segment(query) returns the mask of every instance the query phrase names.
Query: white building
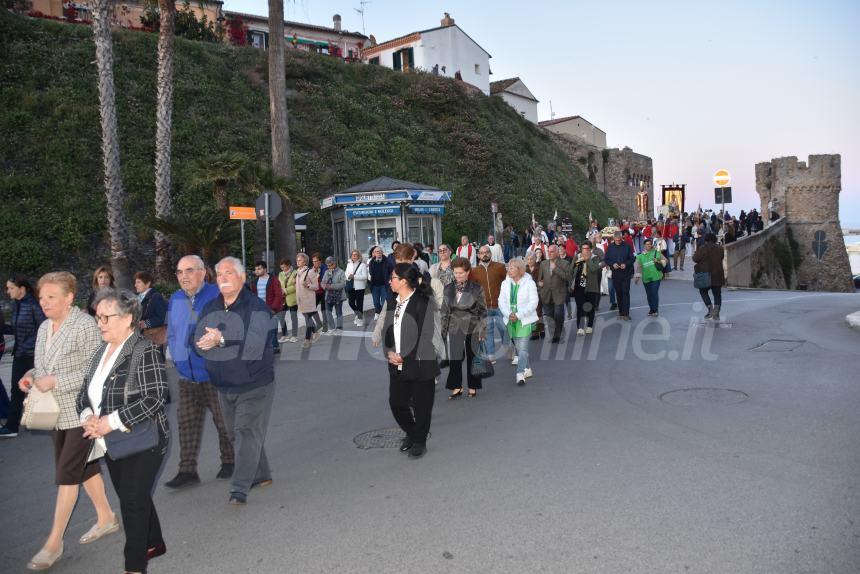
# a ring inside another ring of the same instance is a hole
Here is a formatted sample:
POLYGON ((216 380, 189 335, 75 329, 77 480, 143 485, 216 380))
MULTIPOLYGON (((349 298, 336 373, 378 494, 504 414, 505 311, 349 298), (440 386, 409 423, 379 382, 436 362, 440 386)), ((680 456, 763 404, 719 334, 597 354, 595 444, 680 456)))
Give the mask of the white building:
POLYGON ((577 115, 540 122, 539 125, 553 132, 565 135, 573 136, 585 141, 587 143, 602 149, 607 147, 606 133, 587 120, 577 115))
POLYGON ((490 83, 490 90, 491 95, 500 97, 526 119, 531 122, 537 124, 538 118, 537 105, 539 102, 525 85, 520 78, 517 77, 490 83))
POLYGON ((446 12, 440 27, 416 32, 366 48, 362 51, 362 59, 369 64, 375 64, 401 71, 418 70, 459 79, 479 89, 486 95, 490 94, 490 73, 489 60, 491 55, 460 28, 446 12))

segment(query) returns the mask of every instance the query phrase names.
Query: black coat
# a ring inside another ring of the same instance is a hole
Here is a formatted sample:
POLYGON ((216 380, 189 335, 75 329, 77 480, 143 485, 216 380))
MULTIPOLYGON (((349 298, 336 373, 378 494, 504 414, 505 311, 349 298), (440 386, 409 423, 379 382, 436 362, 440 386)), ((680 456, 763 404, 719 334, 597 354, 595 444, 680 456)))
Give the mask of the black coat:
POLYGON ((486 319, 487 313, 483 289, 481 285, 473 281, 467 281, 459 302, 456 299, 456 281, 444 287, 441 317, 441 332, 443 340, 450 334, 472 335, 476 334, 483 338, 486 330, 486 319))
MULTIPOLYGON (((402 371, 398 374, 402 378, 415 381, 424 381, 434 379, 440 372, 436 348, 434 342, 438 326, 436 322, 436 305, 434 300, 415 292, 406 307, 401 323, 401 343, 400 354, 403 359, 402 371)), ((391 351, 396 352, 394 333, 394 315, 397 303, 396 295, 387 301, 383 330, 384 350, 386 355, 391 351)), ((397 367, 389 364, 390 375, 398 375, 397 367)))
POLYGON ((145 324, 144 329, 160 327, 166 325, 167 304, 163 296, 159 292, 151 288, 141 302, 141 319, 145 324))

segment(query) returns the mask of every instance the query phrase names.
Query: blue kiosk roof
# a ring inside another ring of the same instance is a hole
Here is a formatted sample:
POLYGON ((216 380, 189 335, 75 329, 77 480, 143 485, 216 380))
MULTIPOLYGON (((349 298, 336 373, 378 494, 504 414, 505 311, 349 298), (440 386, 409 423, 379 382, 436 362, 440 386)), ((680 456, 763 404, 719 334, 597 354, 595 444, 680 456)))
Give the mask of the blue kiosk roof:
POLYGON ((321 202, 321 208, 326 209, 341 205, 370 204, 379 204, 403 202, 443 202, 451 200, 451 192, 441 190, 435 187, 384 176, 349 188, 344 191, 325 198, 321 202))

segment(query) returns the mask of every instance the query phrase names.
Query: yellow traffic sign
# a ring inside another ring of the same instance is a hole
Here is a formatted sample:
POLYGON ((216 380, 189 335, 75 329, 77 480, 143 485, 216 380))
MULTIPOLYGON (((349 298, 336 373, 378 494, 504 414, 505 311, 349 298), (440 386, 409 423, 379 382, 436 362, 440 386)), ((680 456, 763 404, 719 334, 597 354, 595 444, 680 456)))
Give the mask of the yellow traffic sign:
POLYGON ((716 171, 713 177, 714 184, 719 187, 723 187, 728 186, 731 180, 728 170, 721 169, 716 171))

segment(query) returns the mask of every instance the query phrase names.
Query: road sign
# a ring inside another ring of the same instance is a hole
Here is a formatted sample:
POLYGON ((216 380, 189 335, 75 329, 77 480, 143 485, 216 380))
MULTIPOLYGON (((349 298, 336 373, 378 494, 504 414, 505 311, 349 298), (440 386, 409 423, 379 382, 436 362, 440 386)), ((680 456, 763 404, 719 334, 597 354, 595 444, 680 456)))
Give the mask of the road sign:
POLYGON ((814 241, 812 242, 813 252, 819 261, 821 260, 828 247, 828 243, 826 240, 826 233, 821 230, 815 232, 814 237, 814 241))
POLYGON ((491 202, 491 212, 493 213, 497 213, 498 211, 498 206, 496 202, 491 202))
POLYGON ((715 190, 715 204, 727 204, 732 203, 732 187, 716 187, 715 190))
POLYGON ((248 206, 229 206, 229 218, 232 220, 256 220, 256 215, 255 208, 248 206))
POLYGON ((730 174, 726 169, 721 169, 716 171, 713 177, 714 184, 718 187, 725 187, 729 185, 731 180, 730 174))
POLYGON ((281 213, 283 204, 280 195, 272 192, 265 192, 257 198, 255 204, 257 217, 261 219, 267 219, 268 221, 272 221, 281 213), (266 200, 268 195, 268 214, 265 212, 267 211, 266 200))

